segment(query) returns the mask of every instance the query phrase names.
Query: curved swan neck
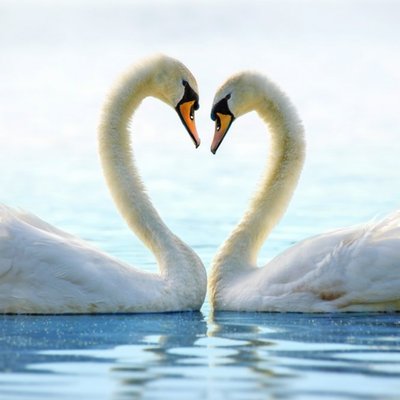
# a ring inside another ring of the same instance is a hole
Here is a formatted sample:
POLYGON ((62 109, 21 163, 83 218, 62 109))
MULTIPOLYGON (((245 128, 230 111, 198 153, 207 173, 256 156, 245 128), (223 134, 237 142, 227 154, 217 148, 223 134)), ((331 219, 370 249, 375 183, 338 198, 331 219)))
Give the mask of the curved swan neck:
POLYGON ((230 268, 239 268, 251 265, 255 266, 260 249, 268 235, 281 218, 289 203, 298 181, 304 161, 305 151, 305 144, 302 125, 296 111, 287 97, 280 89, 263 77, 261 82, 257 82, 253 89, 253 103, 252 107, 268 125, 271 138, 270 154, 266 169, 260 183, 259 188, 252 199, 248 208, 240 222, 223 245, 216 259, 230 268))
MULTIPOLYGON (((129 226, 151 251, 159 258, 160 253, 166 255, 175 245, 177 239, 162 221, 147 195, 143 184, 137 172, 131 147, 128 125, 135 110, 144 98, 157 93, 157 87, 153 80, 155 70, 148 64, 131 71, 123 77, 113 90, 103 110, 99 131, 99 152, 104 174, 113 198, 122 216, 129 226)), ((158 259, 161 268, 165 261, 158 259)))

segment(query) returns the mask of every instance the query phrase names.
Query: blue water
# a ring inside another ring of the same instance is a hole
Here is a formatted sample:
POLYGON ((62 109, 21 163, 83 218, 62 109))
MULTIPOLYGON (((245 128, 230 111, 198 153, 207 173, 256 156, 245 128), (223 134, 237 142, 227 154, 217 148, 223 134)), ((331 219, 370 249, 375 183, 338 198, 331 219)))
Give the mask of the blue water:
MULTIPOLYGON (((200 85, 201 107, 196 118, 203 145, 196 151, 175 114, 154 99, 144 101, 132 124, 132 139, 137 163, 152 200, 169 227, 196 250, 207 267, 218 247, 240 217, 268 156, 268 141, 264 126, 253 113, 237 121, 215 157, 208 152, 214 128, 208 116, 215 89, 228 75, 242 68, 258 69, 280 84, 296 105, 307 131, 307 158, 301 181, 285 217, 272 233, 260 257, 260 265, 300 239, 330 229, 370 220, 399 208, 400 96, 400 3, 395 1, 326 1, 311 0, 202 2, 102 0, 72 1, 0 0, 0 202, 28 209, 48 221, 145 270, 155 271, 154 258, 129 231, 115 210, 100 171, 96 147, 96 130, 101 103, 114 78, 130 64, 149 54, 161 51, 183 60, 196 76, 200 85)), ((199 313, 152 315, 45 316, 0 316, 0 398, 21 400, 54 398, 117 399, 362 399, 398 399, 400 391, 399 314, 325 315, 212 313, 207 301, 199 313)))
POLYGON ((8 317, 1 317, 0 366, 3 372, 0 376, 0 391, 2 398, 13 399, 74 398, 78 396, 87 399, 111 398, 116 399, 134 398, 153 399, 175 398, 180 399, 263 399, 267 398, 298 399, 373 399, 396 399, 400 389, 400 340, 398 336, 399 320, 396 315, 345 315, 257 314, 220 313, 208 319, 201 313, 177 313, 160 315, 131 315, 8 317))

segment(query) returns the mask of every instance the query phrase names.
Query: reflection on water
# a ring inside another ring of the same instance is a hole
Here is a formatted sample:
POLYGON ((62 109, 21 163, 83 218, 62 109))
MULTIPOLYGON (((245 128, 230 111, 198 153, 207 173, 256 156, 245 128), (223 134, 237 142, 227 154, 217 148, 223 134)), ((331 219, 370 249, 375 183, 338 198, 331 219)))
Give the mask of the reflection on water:
POLYGON ((394 398, 400 389, 400 338, 396 335, 400 324, 398 315, 333 314, 329 315, 299 314, 252 314, 222 313, 215 316, 213 335, 236 340, 240 337, 244 342, 240 352, 236 353, 235 360, 240 366, 244 360, 250 360, 248 367, 252 369, 255 378, 263 382, 264 386, 270 386, 270 393, 274 393, 274 398, 330 398, 334 399, 345 398, 394 398))
POLYGON ((400 324, 398 315, 372 314, 325 315, 228 313, 216 313, 207 323, 202 313, 184 313, 132 315, 66 316, 47 317, 7 316, 1 318, 0 343, 0 398, 14 399, 39 398, 71 398, 79 395, 85 398, 146 399, 184 398, 199 399, 306 399, 310 398, 345 399, 395 399, 400 390, 400 339, 397 334, 400 324))
POLYGON ((85 398, 105 398, 112 393, 122 396, 135 393, 139 396, 146 386, 161 379, 182 379, 183 371, 173 369, 188 357, 173 353, 173 349, 192 347, 198 338, 206 335, 206 323, 201 313, 175 313, 168 314, 76 316, 18 316, 6 316, 1 319, 0 349, 1 355, 0 366, 4 373, 0 377, 0 393, 7 394, 12 398, 41 398, 46 395, 69 396, 83 394, 85 398))

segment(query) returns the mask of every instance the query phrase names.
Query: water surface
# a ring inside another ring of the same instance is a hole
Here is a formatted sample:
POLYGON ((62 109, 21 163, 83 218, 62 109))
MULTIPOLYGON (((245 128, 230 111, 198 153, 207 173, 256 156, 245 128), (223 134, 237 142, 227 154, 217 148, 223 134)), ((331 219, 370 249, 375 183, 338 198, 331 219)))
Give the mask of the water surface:
MULTIPOLYGON (((138 166, 155 205, 171 229, 195 249, 208 267, 214 253, 241 215, 268 157, 268 136, 262 123, 253 113, 237 121, 215 157, 208 152, 214 127, 208 117, 215 88, 231 73, 244 68, 259 69, 279 84, 294 102, 306 127, 307 157, 300 183, 285 217, 271 235, 260 257, 260 265, 300 239, 330 229, 369 220, 399 207, 400 61, 400 3, 395 1, 216 1, 203 2, 100 0, 77 1, 2 0, 0 6, 0 201, 32 212, 55 225, 85 239, 113 255, 151 272, 156 269, 154 258, 129 231, 115 210, 101 174, 96 145, 96 129, 102 102, 115 77, 129 65, 146 55, 161 51, 183 60, 198 78, 201 99, 197 122, 203 145, 196 151, 175 113, 156 100, 145 100, 132 121, 132 142, 138 166)), ((207 301, 200 312, 156 315, 47 316, 0 316, 0 399, 13 399, 164 399, 398 399, 400 391, 399 314, 347 314, 343 315, 212 313, 207 301)))
POLYGON ((400 389, 400 340, 398 336, 399 322, 396 315, 369 314, 333 315, 218 313, 207 321, 202 313, 173 313, 160 315, 38 316, 6 316, 1 319, 0 361, 3 372, 0 376, 0 391, 3 397, 12 399, 71 398, 78 396, 89 399, 109 398, 118 399, 138 398, 143 399, 187 398, 196 399, 263 399, 267 398, 298 399, 322 398, 335 399, 395 399, 400 389))

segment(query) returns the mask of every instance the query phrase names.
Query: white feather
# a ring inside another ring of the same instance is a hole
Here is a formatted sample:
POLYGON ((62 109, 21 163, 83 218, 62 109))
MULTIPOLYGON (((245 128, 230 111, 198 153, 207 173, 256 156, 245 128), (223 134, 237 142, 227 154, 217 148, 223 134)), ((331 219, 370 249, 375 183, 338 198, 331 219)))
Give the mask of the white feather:
POLYGON ((302 312, 377 311, 400 311, 400 210, 383 219, 363 225, 328 232, 302 241, 277 256, 261 269, 256 266, 257 255, 266 238, 284 213, 294 191, 303 166, 305 145, 302 126, 294 108, 285 94, 273 83, 257 73, 245 72, 232 77, 219 89, 215 97, 215 103, 230 93, 228 105, 236 118, 255 109, 268 124, 272 138, 271 157, 263 179, 243 218, 220 248, 213 262, 209 283, 211 303, 216 310, 302 312))
POLYGON ((157 56, 133 68, 125 74, 109 97, 103 111, 99 132, 99 149, 105 176, 117 206, 129 225, 154 253, 159 264, 160 273, 147 273, 124 263, 106 254, 87 243, 45 222, 31 214, 0 205, 0 313, 79 313, 154 312, 198 310, 203 303, 206 291, 206 280, 205 269, 198 256, 166 227, 146 194, 132 158, 128 127, 130 117, 143 98, 151 95, 159 98, 174 107, 184 92, 182 80, 186 81, 196 90, 196 83, 190 72, 178 61, 165 56, 157 56))

